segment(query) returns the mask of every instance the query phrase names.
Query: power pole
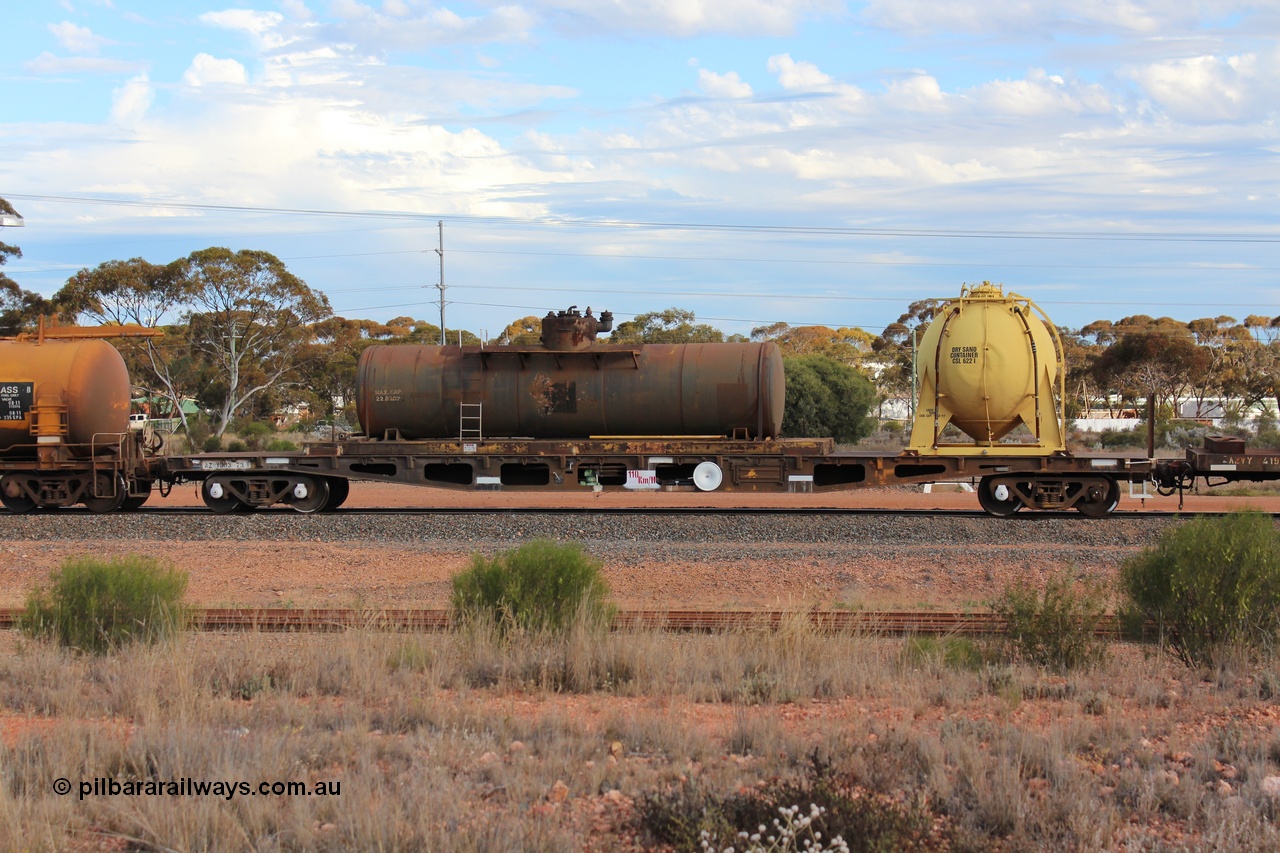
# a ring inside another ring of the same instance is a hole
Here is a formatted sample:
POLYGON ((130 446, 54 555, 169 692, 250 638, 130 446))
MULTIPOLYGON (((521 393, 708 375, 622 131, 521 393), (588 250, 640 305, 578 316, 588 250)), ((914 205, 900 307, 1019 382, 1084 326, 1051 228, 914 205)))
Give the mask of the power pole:
POLYGON ((445 296, 446 287, 444 273, 443 221, 439 220, 438 224, 439 232, 439 247, 435 250, 439 257, 440 270, 439 275, 439 282, 437 286, 439 293, 440 325, 440 346, 446 345, 445 314, 446 303, 445 296))
POLYGON ((908 408, 909 414, 909 419, 914 420, 916 412, 918 389, 918 380, 916 362, 916 327, 911 328, 911 372, 912 390, 908 408))

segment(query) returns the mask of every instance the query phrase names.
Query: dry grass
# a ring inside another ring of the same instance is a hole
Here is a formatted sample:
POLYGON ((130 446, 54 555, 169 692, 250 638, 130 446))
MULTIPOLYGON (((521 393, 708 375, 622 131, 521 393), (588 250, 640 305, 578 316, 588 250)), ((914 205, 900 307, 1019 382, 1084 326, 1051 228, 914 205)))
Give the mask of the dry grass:
POLYGON ((692 786, 716 798, 755 788, 765 779, 797 779, 817 754, 860 791, 923 808, 938 829, 923 845, 959 849, 1276 849, 1276 805, 1262 781, 1280 772, 1280 670, 1220 670, 1210 679, 1132 647, 1118 647, 1096 671, 1060 676, 1008 665, 958 666, 944 653, 899 641, 820 635, 797 617, 777 633, 749 630, 710 636, 575 631, 564 637, 501 637, 481 628, 455 635, 397 635, 360 631, 331 635, 192 635, 164 647, 127 649, 102 658, 81 657, 9 636, 0 665, 0 849, 45 850, 534 850, 629 849, 647 841, 636 802, 692 786), (79 781, 97 779, 341 783, 337 797, 78 796, 79 781), (51 786, 60 777, 72 781, 72 794, 58 797, 51 786))

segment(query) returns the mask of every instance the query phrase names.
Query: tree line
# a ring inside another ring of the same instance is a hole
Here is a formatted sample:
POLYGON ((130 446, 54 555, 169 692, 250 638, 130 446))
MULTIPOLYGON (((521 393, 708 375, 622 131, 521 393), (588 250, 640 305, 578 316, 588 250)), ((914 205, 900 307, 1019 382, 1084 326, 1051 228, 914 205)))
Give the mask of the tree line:
MULTIPOLYGON (((180 401, 193 398, 208 415, 213 432, 221 437, 237 417, 264 419, 285 406, 303 404, 318 416, 351 418, 357 365, 361 350, 373 344, 437 344, 442 336, 438 325, 405 316, 382 322, 335 316, 325 295, 309 287, 270 252, 212 247, 162 265, 139 258, 109 261, 77 272, 50 298, 23 289, 0 269, 0 336, 32 330, 43 315, 63 323, 134 324, 164 329, 164 338, 116 340, 140 393, 169 402, 160 407, 189 427, 180 401)), ((1196 400, 1206 412, 1215 401, 1228 400, 1228 416, 1242 416, 1264 400, 1276 400, 1280 369, 1280 318, 1219 316, 1186 322, 1137 314, 1115 322, 1100 320, 1076 330, 1059 327, 1066 365, 1066 401, 1069 417, 1094 408, 1126 409, 1151 396, 1168 415, 1177 400, 1196 400)), ((613 343, 696 343, 772 340, 783 352, 788 388, 783 432, 791 436, 831 436, 842 442, 855 442, 874 428, 868 413, 882 400, 907 401, 911 395, 912 349, 944 300, 919 300, 878 335, 859 328, 770 324, 752 329, 749 336, 727 334, 679 307, 647 313, 617 324, 609 339, 613 343)), ((528 316, 511 321, 491 344, 537 344, 542 317, 528 316)), ((482 342, 468 330, 447 329, 447 340, 473 346, 482 342)), ((0 268, 21 249, 0 242, 0 268)), ((16 213, 1 197, 0 212, 16 213)))

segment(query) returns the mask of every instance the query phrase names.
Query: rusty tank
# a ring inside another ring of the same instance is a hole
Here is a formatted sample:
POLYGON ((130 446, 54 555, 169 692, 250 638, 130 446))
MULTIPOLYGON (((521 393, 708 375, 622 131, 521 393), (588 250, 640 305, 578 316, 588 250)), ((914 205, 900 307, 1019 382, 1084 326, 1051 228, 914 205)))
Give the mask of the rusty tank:
POLYGON ((115 444, 129 428, 130 383, 125 363, 114 346, 101 339, 67 340, 52 339, 39 341, 0 340, 0 458, 34 454, 36 445, 65 443, 75 452, 88 454, 96 444, 115 444))
POLYGON ((357 367, 356 398, 358 417, 365 434, 373 438, 397 437, 408 440, 490 438, 583 438, 595 436, 722 436, 752 439, 777 437, 781 431, 785 389, 781 352, 773 343, 624 345, 597 343, 596 334, 611 330, 612 316, 604 311, 599 318, 572 308, 544 317, 540 346, 371 346, 362 353, 357 367))
POLYGON ((1035 303, 1014 293, 1004 294, 1001 287, 987 282, 961 291, 961 296, 947 303, 934 318, 922 339, 915 359, 921 388, 909 449, 919 453, 984 454, 1021 425, 1030 436, 1016 443, 1000 443, 1001 453, 1049 453, 1063 450, 1061 346, 1053 323, 1035 303), (943 441, 943 431, 950 423, 974 441, 970 444, 943 441))

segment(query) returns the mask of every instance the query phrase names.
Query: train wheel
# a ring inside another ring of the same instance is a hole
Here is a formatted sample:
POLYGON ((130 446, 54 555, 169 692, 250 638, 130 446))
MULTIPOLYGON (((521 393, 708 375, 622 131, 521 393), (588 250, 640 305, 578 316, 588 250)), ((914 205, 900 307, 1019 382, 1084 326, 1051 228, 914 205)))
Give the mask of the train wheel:
POLYGON ((291 491, 288 503, 294 510, 304 513, 313 513, 325 508, 330 496, 329 485, 325 479, 300 478, 291 491))
POLYGON ((329 477, 327 481, 329 489, 329 496, 322 511, 328 512, 335 510, 341 506, 349 496, 350 486, 350 481, 344 478, 336 477, 329 477))
POLYGON ((121 507, 122 511, 135 511, 143 506, 149 499, 152 487, 152 482, 144 480, 138 482, 137 486, 139 490, 143 490, 142 494, 126 497, 121 507))
POLYGON ((0 483, 0 503, 11 512, 17 514, 25 514, 33 511, 38 507, 37 503, 28 496, 17 479, 10 477, 5 477, 0 483))
POLYGON ((210 478, 203 481, 201 488, 202 500, 209 509, 218 514, 228 514, 236 511, 243 505, 237 498, 232 495, 226 484, 217 478, 210 478))
POLYGON ((990 477, 983 477, 978 486, 978 500, 984 511, 991 515, 999 517, 1007 517, 1012 515, 1023 507, 1023 503, 1007 484, 996 482, 996 478, 990 477))
POLYGON ((1110 477, 1100 477, 1086 482, 1084 489, 1085 493, 1075 505, 1076 509, 1085 516, 1098 518, 1107 516, 1117 507, 1120 499, 1120 490, 1117 481, 1110 477))
POLYGON ((113 512, 121 508, 127 496, 127 487, 121 475, 117 475, 103 473, 95 476, 92 487, 93 494, 84 497, 82 502, 92 513, 104 513, 113 512))

